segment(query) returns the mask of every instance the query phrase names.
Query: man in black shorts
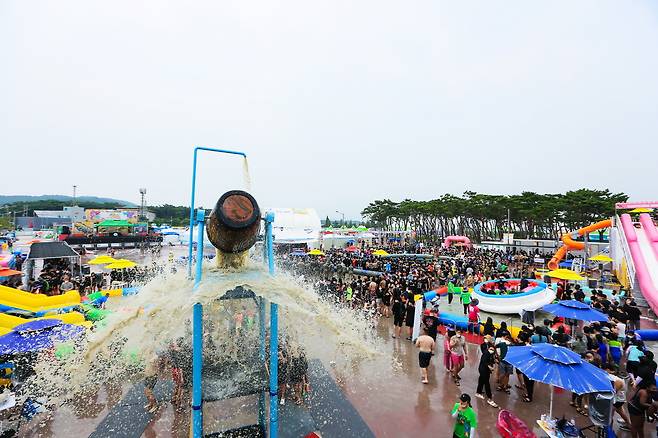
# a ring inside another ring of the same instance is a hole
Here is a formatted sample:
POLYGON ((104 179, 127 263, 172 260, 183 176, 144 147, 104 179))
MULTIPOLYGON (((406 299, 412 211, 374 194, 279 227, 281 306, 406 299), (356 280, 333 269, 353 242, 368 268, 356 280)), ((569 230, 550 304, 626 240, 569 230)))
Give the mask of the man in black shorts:
POLYGON ((392 308, 394 320, 394 333, 392 336, 393 338, 400 337, 406 311, 406 296, 402 295, 402 296, 395 300, 392 308))
POLYGON ((435 343, 433 339, 429 335, 428 337, 427 330, 423 329, 420 336, 417 339, 415 343, 416 347, 420 349, 419 354, 419 366, 421 370, 422 383, 427 384, 428 382, 428 374, 427 369, 429 366, 432 355, 432 351, 434 348, 435 343))

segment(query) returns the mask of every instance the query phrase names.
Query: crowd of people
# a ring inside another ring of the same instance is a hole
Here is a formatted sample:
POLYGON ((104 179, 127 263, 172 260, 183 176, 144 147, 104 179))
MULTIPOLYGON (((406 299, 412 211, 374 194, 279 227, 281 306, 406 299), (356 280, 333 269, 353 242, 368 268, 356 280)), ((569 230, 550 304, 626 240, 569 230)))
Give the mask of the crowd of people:
MULTIPOLYGON (((587 292, 579 285, 559 283, 556 294, 559 300, 572 299, 585 302, 608 316, 609 321, 585 324, 575 329, 574 322, 553 317, 535 325, 534 312, 523 317, 525 323, 514 337, 504 321, 496 326, 490 316, 482 323, 477 300, 471 300, 470 292, 475 284, 489 280, 496 280, 503 284, 510 278, 536 279, 532 255, 521 252, 458 248, 426 248, 425 252, 435 257, 376 257, 369 248, 362 247, 358 250, 330 249, 321 257, 288 256, 283 260, 286 267, 314 284, 320 294, 329 300, 376 317, 393 317, 392 338, 411 340, 416 310, 415 295, 447 285, 447 303, 459 299, 469 322, 469 331, 480 335, 468 338, 460 327, 447 327, 441 343, 443 350, 443 365, 456 386, 460 386, 460 373, 468 357, 467 340, 480 342, 477 371, 479 375, 475 397, 484 399, 491 406, 497 408, 511 392, 513 379, 523 401, 529 403, 533 401, 535 382, 504 360, 510 346, 550 343, 569 348, 580 355, 586 361, 608 372, 614 389, 614 406, 621 419, 620 426, 631 431, 632 437, 643 437, 644 422, 655 420, 658 401, 655 378, 656 364, 653 354, 635 331, 640 328, 641 312, 634 300, 623 288, 606 293, 602 290, 593 289, 587 292), (494 400, 492 382, 498 395, 494 400)), ((428 369, 434 355, 439 351, 438 332, 439 301, 423 303, 421 334, 415 341, 418 348, 422 383, 429 383, 428 369)), ((460 420, 454 436, 472 436, 463 431, 476 427, 473 415, 467 414, 471 396, 464 394, 452 413, 458 412, 460 420)), ((571 405, 578 414, 588 415, 584 397, 573 394, 571 405)), ((395 248, 385 248, 388 252, 395 253, 395 248)))

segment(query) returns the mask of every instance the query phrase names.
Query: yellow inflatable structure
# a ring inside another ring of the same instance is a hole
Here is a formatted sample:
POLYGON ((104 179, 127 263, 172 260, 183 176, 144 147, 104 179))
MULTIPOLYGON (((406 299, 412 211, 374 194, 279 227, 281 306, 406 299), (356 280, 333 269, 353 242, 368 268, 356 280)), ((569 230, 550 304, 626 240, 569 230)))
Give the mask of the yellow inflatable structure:
POLYGON ((44 316, 50 313, 54 313, 63 309, 70 308, 80 304, 81 299, 78 291, 69 291, 57 296, 48 296, 24 291, 4 286, 0 286, 0 312, 15 311, 20 311, 32 314, 35 316, 44 316))

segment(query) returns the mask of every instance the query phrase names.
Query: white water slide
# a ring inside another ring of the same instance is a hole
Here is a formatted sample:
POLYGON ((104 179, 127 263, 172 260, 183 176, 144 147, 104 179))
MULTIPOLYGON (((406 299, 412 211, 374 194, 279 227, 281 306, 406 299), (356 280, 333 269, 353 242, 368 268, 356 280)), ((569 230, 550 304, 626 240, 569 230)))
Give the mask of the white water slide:
POLYGON ((640 222, 632 222, 630 215, 624 213, 621 217, 621 224, 632 258, 638 284, 642 294, 654 311, 658 311, 658 229, 649 215, 645 213, 640 215, 640 222))

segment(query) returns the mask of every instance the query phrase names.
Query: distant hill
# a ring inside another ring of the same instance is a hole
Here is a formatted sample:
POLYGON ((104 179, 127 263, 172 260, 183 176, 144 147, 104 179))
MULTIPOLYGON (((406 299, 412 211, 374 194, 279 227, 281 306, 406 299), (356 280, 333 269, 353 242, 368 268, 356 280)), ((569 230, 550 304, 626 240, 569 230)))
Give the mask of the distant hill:
MULTIPOLYGON (((0 195, 0 205, 24 202, 49 201, 57 201, 69 203, 73 200, 73 196, 61 195, 41 195, 37 196, 25 195, 0 195)), ((90 203, 96 203, 100 204, 107 203, 113 203, 120 204, 126 207, 137 207, 137 205, 131 202, 110 198, 91 196, 81 196, 76 198, 77 202, 90 203)))

